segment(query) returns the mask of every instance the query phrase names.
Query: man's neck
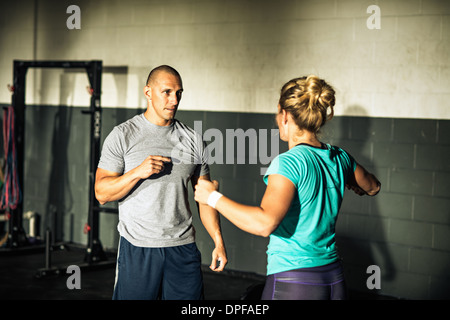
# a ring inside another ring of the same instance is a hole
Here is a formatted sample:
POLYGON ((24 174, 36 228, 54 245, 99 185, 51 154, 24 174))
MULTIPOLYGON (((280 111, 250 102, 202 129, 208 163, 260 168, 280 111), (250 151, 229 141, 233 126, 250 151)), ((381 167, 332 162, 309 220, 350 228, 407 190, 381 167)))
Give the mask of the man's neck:
POLYGON ((150 122, 155 125, 160 126, 169 126, 173 123, 173 119, 169 119, 169 120, 158 117, 155 113, 150 110, 148 107, 144 114, 145 118, 150 122))

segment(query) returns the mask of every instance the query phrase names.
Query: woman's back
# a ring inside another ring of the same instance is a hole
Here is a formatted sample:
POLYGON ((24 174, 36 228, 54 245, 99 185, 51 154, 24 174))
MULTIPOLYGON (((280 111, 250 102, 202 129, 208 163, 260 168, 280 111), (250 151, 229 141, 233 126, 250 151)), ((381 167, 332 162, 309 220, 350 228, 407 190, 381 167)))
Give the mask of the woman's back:
POLYGON ((337 261, 338 257, 335 242, 335 226, 345 187, 348 178, 355 168, 356 164, 352 157, 343 150, 335 146, 325 145, 322 148, 301 144, 282 154, 273 160, 264 178, 266 182, 269 174, 281 174, 290 180, 297 187, 297 194, 294 198, 288 212, 278 227, 271 235, 268 250, 268 274, 294 269, 319 266, 337 261))

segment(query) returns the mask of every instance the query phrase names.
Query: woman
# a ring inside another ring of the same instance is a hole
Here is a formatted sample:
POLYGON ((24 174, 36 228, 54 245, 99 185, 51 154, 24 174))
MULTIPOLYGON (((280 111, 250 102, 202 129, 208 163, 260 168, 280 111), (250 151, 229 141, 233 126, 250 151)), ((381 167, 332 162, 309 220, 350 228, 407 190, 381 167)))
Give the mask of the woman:
POLYGON ((260 206, 249 206, 237 203, 217 192, 217 182, 201 181, 196 185, 195 200, 213 206, 224 216, 239 228, 250 233, 270 238, 268 249, 267 279, 262 299, 346 299, 346 292, 343 272, 335 243, 335 225, 346 186, 360 195, 376 195, 380 189, 380 183, 374 175, 369 173, 346 152, 338 147, 322 143, 317 136, 320 128, 332 118, 335 101, 335 91, 324 80, 312 75, 291 80, 282 87, 276 118, 281 139, 288 142, 289 150, 276 157, 270 165, 264 177, 267 187, 260 206))

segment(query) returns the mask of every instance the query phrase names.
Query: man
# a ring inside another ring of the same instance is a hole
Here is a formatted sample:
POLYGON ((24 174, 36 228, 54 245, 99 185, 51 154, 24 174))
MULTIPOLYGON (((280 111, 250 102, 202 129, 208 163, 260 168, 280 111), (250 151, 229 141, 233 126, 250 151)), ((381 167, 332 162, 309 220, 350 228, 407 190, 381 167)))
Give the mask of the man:
MULTIPOLYGON (((203 286, 200 253, 196 246, 194 237, 195 231, 192 225, 192 215, 189 207, 187 186, 190 179, 193 188, 199 179, 209 180, 209 171, 204 144, 200 135, 174 118, 183 90, 181 77, 177 71, 169 66, 164 65, 151 70, 143 91, 148 103, 146 111, 115 127, 105 140, 96 175, 95 190, 98 201, 102 204, 112 201, 119 201, 119 219, 118 228, 120 235, 115 283, 113 299, 167 299, 174 300, 203 298, 203 286)), ((218 212, 206 205, 198 204, 200 216, 202 222, 215 244, 210 268, 215 271, 222 271, 227 261, 218 212)))

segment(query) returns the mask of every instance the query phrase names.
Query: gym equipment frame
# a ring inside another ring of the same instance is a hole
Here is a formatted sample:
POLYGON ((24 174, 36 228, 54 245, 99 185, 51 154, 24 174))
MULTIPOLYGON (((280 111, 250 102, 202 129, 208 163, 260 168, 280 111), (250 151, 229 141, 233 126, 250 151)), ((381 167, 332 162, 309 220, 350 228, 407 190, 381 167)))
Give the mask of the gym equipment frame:
MULTIPOLYGON (((93 264, 107 259, 99 238, 99 213, 102 211, 113 213, 118 211, 107 208, 100 208, 99 202, 96 200, 94 188, 95 180, 95 173, 100 156, 101 116, 101 93, 102 61, 98 60, 84 61, 36 61, 14 60, 13 70, 14 76, 12 103, 15 115, 15 138, 17 154, 17 168, 19 180, 19 184, 23 189, 24 181, 24 157, 25 135, 25 99, 26 75, 29 68, 72 68, 85 69, 89 78, 91 98, 89 111, 83 110, 82 113, 90 115, 90 147, 89 198, 88 221, 85 227, 88 236, 88 240, 85 257, 85 261, 89 266, 93 264)), ((21 202, 18 207, 10 212, 11 216, 9 226, 9 235, 7 246, 12 249, 26 246, 26 238, 22 224, 23 222, 23 203, 21 202)), ((45 274, 48 269, 41 269, 41 273, 45 274)), ((46 257, 47 262, 50 257, 46 257)))

